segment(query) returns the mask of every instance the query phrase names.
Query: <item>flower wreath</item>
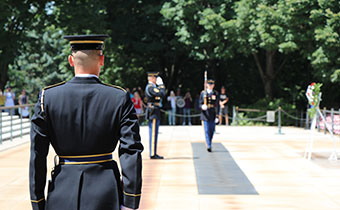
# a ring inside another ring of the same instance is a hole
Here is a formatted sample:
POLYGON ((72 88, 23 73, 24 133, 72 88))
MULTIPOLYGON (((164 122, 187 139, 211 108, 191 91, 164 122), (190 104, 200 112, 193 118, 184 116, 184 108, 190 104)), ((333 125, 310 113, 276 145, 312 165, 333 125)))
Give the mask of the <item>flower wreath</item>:
POLYGON ((308 113, 311 118, 313 118, 315 115, 317 107, 318 108, 321 98, 320 94, 322 83, 318 83, 312 82, 308 87, 306 92, 306 96, 308 100, 308 103, 312 106, 308 109, 308 113))

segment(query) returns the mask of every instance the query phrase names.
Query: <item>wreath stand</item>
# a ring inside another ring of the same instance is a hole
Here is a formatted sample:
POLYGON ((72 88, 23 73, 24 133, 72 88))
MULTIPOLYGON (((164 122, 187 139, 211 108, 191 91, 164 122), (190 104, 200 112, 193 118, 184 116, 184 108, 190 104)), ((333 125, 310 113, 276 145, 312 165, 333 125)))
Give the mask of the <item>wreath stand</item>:
MULTIPOLYGON (((315 115, 313 118, 310 131, 310 140, 306 147, 304 155, 305 160, 306 159, 311 160, 313 145, 315 138, 315 131, 317 114, 315 114, 315 115)), ((332 161, 336 161, 337 160, 336 141, 333 134, 332 130, 326 121, 326 120, 319 108, 319 104, 318 106, 317 104, 316 111, 323 120, 325 125, 325 129, 328 128, 326 129, 330 132, 332 141, 333 141, 333 151, 329 157, 328 160, 332 161)), ((320 93, 319 98, 321 95, 320 93)))

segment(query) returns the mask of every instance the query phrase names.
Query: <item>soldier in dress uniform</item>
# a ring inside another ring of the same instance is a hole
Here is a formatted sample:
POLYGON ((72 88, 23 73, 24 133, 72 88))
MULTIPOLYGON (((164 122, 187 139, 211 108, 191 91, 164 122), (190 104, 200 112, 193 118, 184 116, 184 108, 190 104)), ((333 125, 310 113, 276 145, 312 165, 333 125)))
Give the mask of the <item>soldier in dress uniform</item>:
POLYGON ((146 116, 149 121, 148 123, 149 127, 149 132, 150 158, 153 159, 163 159, 163 157, 158 155, 157 154, 157 150, 158 130, 159 126, 161 117, 160 112, 161 100, 165 95, 165 87, 162 80, 160 76, 158 76, 159 72, 148 72, 148 83, 145 90, 145 93, 147 101, 146 116))
POLYGON ((216 115, 218 107, 219 97, 218 99, 218 94, 214 89, 214 84, 215 84, 213 79, 209 79, 208 81, 207 79, 207 86, 206 91, 202 91, 200 97, 200 103, 202 111, 201 112, 201 118, 202 124, 204 128, 206 141, 207 151, 210 152, 212 151, 212 140, 215 129, 216 119, 216 115))
POLYGON ((108 35, 80 35, 63 37, 70 41, 72 52, 68 59, 75 72, 75 77, 69 81, 43 88, 39 96, 38 102, 35 106, 35 113, 32 118, 31 135, 30 178, 30 192, 33 210, 105 210, 138 209, 141 194, 142 174, 142 162, 141 153, 143 149, 140 138, 138 121, 133 104, 128 93, 124 89, 117 86, 102 83, 98 78, 101 67, 104 63, 103 44, 108 35), (44 194, 47 168, 46 161, 50 143, 56 152, 55 165, 51 175, 51 179, 48 184, 47 199, 44 194), (112 158, 112 153, 118 145, 121 173, 116 163, 112 158))

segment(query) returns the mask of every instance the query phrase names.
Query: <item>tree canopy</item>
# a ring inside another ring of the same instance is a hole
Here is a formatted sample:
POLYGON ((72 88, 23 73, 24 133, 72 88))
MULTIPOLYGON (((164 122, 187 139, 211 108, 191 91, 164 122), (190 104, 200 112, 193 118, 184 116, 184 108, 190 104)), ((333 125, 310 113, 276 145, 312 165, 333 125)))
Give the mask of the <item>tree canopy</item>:
POLYGON ((68 65, 67 56, 70 52, 69 46, 62 36, 73 34, 107 33, 111 36, 105 43, 105 63, 100 78, 109 83, 131 88, 146 86, 146 70, 159 70, 168 90, 180 88, 184 91, 189 90, 194 94, 199 93, 203 87, 203 71, 208 70, 208 76, 216 78, 216 87, 225 86, 233 104, 249 106, 265 99, 272 100, 279 98, 302 109, 306 107, 307 102, 304 96, 306 87, 313 81, 323 83, 323 105, 335 108, 339 107, 340 66, 340 5, 339 1, 319 0, 186 0, 151 1, 147 0, 129 1, 118 0, 52 1, 47 0, 27 1, 1 1, 0 23, 3 29, 0 33, 0 89, 9 84, 19 91, 24 88, 31 94, 36 96, 41 87, 72 78, 73 74, 72 68, 68 65))

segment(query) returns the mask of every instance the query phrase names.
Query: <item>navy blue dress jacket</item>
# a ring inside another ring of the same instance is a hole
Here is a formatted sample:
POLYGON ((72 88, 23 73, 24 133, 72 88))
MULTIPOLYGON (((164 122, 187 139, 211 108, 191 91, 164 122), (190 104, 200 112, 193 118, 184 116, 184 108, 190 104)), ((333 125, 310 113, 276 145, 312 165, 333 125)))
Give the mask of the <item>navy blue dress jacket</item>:
POLYGON ((33 210, 119 210, 121 205, 131 208, 138 208, 141 194, 142 176, 142 162, 141 153, 143 149, 140 138, 138 121, 133 104, 128 93, 124 89, 114 86, 104 84, 97 78, 93 77, 88 78, 76 77, 67 82, 44 88, 35 107, 35 113, 32 118, 31 133, 30 184, 30 192, 33 210), (46 199, 44 193, 47 169, 46 160, 50 144, 58 156, 95 156, 99 154, 110 154, 118 147, 121 168, 121 172, 115 161, 86 164, 57 164, 53 170, 52 179, 48 185, 48 193, 46 199))

